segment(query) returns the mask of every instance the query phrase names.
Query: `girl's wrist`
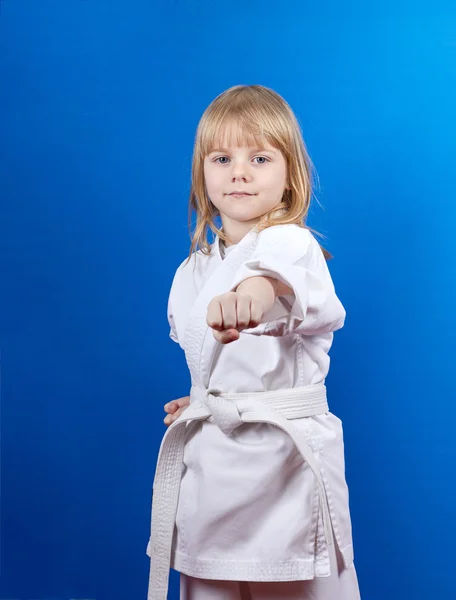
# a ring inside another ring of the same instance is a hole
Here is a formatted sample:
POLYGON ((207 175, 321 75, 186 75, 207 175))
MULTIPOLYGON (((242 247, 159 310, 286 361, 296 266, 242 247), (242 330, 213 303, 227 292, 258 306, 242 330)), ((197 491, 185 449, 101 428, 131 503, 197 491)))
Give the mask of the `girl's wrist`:
POLYGON ((263 308, 263 314, 269 311, 272 307, 277 296, 279 282, 277 280, 267 277, 261 276, 257 276, 245 280, 236 288, 236 292, 248 295, 257 302, 261 304, 263 308))

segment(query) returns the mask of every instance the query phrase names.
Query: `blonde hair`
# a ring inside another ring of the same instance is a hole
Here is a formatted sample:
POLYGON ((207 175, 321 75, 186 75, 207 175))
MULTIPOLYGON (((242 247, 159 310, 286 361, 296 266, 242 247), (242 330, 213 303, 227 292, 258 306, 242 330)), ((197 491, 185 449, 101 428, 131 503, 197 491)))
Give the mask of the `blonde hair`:
MULTIPOLYGON (((235 132, 236 142, 240 144, 247 139, 258 145, 265 140, 271 145, 281 151, 287 163, 288 183, 280 203, 271 211, 264 215, 255 228, 260 231, 274 225, 295 224, 308 229, 319 235, 305 224, 312 196, 312 164, 307 152, 299 124, 290 106, 277 92, 260 85, 238 85, 227 90, 214 99, 204 112, 198 125, 195 140, 192 165, 192 177, 189 204, 189 223, 191 242, 189 258, 195 250, 201 250, 205 254, 210 254, 210 244, 207 238, 209 230, 220 237, 223 241, 227 241, 223 231, 216 226, 215 218, 220 214, 208 197, 204 176, 204 159, 213 150, 224 127, 228 125, 234 125, 230 132, 235 132), (196 212, 196 225, 192 233, 192 211, 196 212)), ((322 247, 326 259, 332 258, 330 254, 322 247)))

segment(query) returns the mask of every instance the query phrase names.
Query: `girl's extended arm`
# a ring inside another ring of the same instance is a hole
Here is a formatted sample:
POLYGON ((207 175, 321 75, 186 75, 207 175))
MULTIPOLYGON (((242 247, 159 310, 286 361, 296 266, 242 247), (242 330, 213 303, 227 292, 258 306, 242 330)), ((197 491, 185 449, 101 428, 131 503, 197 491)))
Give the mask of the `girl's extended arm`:
POLYGON ((276 298, 293 293, 292 289, 284 284, 280 281, 269 277, 259 276, 246 279, 236 288, 236 292, 245 293, 256 299, 260 302, 264 302, 264 313, 268 312, 272 307, 276 298))

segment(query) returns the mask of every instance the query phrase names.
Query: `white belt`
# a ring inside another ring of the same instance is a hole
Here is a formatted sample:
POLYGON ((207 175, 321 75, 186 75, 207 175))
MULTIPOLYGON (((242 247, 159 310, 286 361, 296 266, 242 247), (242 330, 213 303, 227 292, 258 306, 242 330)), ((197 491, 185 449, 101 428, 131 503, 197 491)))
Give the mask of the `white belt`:
POLYGON ((329 411, 326 396, 326 388, 323 383, 294 389, 265 392, 226 394, 213 393, 202 388, 191 388, 190 405, 176 421, 169 427, 162 441, 159 453, 153 489, 151 535, 146 553, 151 557, 148 600, 167 600, 167 595, 171 553, 183 464, 186 429, 187 422, 211 419, 225 434, 230 435, 234 429, 243 423, 268 423, 281 429, 290 436, 304 460, 312 470, 317 480, 322 506, 324 527, 327 544, 332 544, 331 519, 325 487, 320 473, 320 469, 303 433, 294 427, 289 420, 318 415, 329 411))

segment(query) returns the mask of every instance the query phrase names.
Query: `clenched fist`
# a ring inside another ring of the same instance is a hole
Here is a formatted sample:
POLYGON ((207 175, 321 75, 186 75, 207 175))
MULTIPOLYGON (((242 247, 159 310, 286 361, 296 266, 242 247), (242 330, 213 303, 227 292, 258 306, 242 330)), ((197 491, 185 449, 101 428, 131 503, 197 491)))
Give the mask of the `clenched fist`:
POLYGON ((263 302, 244 292, 236 291, 226 293, 216 297, 209 303, 207 314, 207 325, 213 329, 213 334, 216 340, 223 344, 227 344, 238 339, 242 330, 258 326, 264 314, 264 307, 263 302))

